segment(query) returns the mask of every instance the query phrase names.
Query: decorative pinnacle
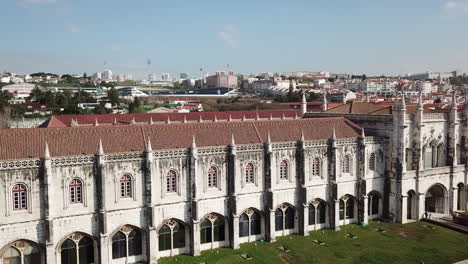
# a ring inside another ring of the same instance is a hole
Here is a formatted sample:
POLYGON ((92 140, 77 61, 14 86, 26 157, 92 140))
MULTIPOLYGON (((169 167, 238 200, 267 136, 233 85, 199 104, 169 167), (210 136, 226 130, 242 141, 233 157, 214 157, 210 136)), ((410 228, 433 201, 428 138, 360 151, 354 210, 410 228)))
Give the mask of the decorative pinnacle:
POLYGON ((95 124, 93 125, 98 126, 99 125, 96 117, 95 122, 95 124))
POLYGON ((114 124, 117 124, 117 118, 115 116, 114 120, 114 124))
POLYGON ((363 126, 361 129, 361 138, 365 138, 365 131, 363 126))
POLYGON ((235 146, 235 142, 234 135, 232 132, 231 137, 231 146, 235 146))
POLYGON ((300 140, 301 142, 305 142, 304 132, 305 131, 301 130, 301 139, 300 140))
POLYGON ((187 123, 186 115, 184 115, 183 123, 187 123))
POLYGON ((171 123, 170 117, 168 115, 166 123, 168 124, 171 123))
POLYGON ((49 147, 47 142, 45 142, 45 146, 44 157, 45 158, 47 159, 51 157, 50 154, 49 147))
POLYGON ((256 120, 260 120, 260 118, 258 112, 256 114, 256 120))
POLYGON ((305 91, 302 95, 302 103, 307 103, 306 96, 305 95, 305 91))
POLYGON ((193 135, 192 146, 191 145, 192 149, 196 149, 197 148, 196 144, 195 135, 193 135))
POLYGON ((232 116, 230 114, 229 117, 228 121, 232 121, 232 116))
POLYGON ((203 122, 203 119, 201 115, 200 114, 199 122, 203 122))
POLYGON ((99 142, 98 151, 98 155, 100 156, 104 155, 103 144, 102 145, 102 141, 100 138, 99 142))
POLYGON ((336 134, 335 129, 333 126, 332 135, 332 140, 336 140, 336 134))
POLYGON ((150 124, 153 124, 153 120, 151 115, 150 120, 150 124))
POLYGON ((148 152, 152 152, 152 147, 150 139, 150 137, 148 137, 147 145, 146 150, 148 152))
POLYGON ((402 94, 401 101, 401 107, 402 109, 406 109, 406 104, 405 100, 406 100, 404 91, 402 94))
POLYGON ((269 120, 273 120, 273 117, 271 113, 269 119, 269 120))
POLYGON ((216 114, 214 117, 214 122, 217 122, 218 120, 216 114))
POLYGON ((418 105, 418 109, 421 110, 424 108, 422 93, 422 91, 420 91, 419 94, 418 105))
POLYGON ((133 117, 131 122, 132 124, 136 124, 136 122, 135 117, 133 117))
POLYGON ((268 131, 267 138, 267 142, 266 143, 270 145, 271 143, 271 137, 269 129, 268 131))
POLYGON ((243 121, 247 120, 246 119, 245 115, 243 115, 242 120, 243 121))

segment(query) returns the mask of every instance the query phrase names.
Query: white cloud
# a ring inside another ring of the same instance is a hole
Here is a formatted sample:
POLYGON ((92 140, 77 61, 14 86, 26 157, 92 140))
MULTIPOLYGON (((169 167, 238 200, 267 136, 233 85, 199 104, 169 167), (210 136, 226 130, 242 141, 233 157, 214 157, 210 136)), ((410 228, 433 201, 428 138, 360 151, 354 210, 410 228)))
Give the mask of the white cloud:
POLYGON ((218 32, 218 37, 226 43, 229 47, 234 48, 237 46, 237 42, 235 38, 236 33, 236 29, 235 25, 231 24, 229 24, 224 26, 224 30, 220 32, 218 32))
POLYGON ((458 3, 454 1, 449 1, 445 3, 445 7, 448 9, 452 9, 456 7, 457 7, 458 3))
POLYGON ((106 47, 112 51, 117 52, 121 50, 121 46, 117 44, 113 43, 115 44, 111 44, 106 47))
POLYGON ((74 33, 78 33, 80 32, 80 28, 77 26, 73 24, 69 24, 65 25, 66 28, 69 32, 74 33))

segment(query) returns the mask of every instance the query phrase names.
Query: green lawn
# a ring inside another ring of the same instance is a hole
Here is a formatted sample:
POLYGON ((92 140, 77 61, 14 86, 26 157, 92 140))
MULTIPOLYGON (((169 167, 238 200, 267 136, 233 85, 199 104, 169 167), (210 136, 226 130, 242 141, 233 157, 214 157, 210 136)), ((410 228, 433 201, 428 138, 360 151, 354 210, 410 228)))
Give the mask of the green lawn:
POLYGON ((348 263, 359 264, 388 264, 392 263, 399 264, 418 264, 424 260, 426 264, 433 263, 449 264, 468 258, 468 236, 448 229, 422 222, 417 222, 405 225, 372 222, 366 227, 351 225, 341 227, 341 231, 337 232, 330 230, 321 230, 312 232, 307 237, 295 235, 277 238, 275 243, 258 242, 242 244, 240 250, 234 250, 225 248, 203 251, 201 257, 193 257, 184 255, 160 259, 158 263, 165 264, 197 264, 205 262, 209 264, 216 263, 222 264, 247 263, 251 264, 258 263, 272 264, 277 263, 337 263, 344 264, 348 263), (240 255, 246 253, 252 256, 252 260, 244 260, 240 255), (322 240, 326 245, 319 245, 312 240, 322 240), (278 247, 290 248, 290 252, 285 252, 278 247), (347 238, 347 234, 355 235, 355 238, 347 238))

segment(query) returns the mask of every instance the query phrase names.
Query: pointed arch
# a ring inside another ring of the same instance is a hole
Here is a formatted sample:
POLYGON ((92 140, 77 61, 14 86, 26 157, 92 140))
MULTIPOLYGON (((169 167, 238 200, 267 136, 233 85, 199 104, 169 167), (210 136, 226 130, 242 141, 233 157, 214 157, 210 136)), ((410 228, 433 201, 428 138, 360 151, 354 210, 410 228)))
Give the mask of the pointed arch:
POLYGON ((138 227, 131 225, 124 225, 119 228, 113 232, 110 236, 110 241, 112 245, 112 259, 125 258, 131 256, 137 256, 142 255, 143 241, 143 234, 142 230, 138 227))
POLYGON ((0 261, 4 261, 1 263, 26 263, 30 264, 37 263, 43 263, 42 260, 44 257, 44 253, 43 247, 39 244, 33 241, 29 240, 21 239, 22 240, 17 240, 7 244, 5 247, 0 250, 0 261))
POLYGON ((211 213, 204 216, 200 222, 200 239, 201 243, 211 243, 221 241, 225 241, 226 234, 226 221, 225 217, 217 213, 211 213))
POLYGON ((60 253, 61 263, 80 264, 85 264, 94 263, 96 256, 95 245, 96 247, 96 241, 93 236, 82 232, 75 232, 63 238, 58 245, 58 252, 60 253))
POLYGON ((159 251, 172 250, 178 248, 184 248, 186 245, 186 232, 188 229, 185 223, 181 220, 174 218, 170 218, 172 219, 165 220, 160 226, 157 230, 158 232, 159 247, 159 251))

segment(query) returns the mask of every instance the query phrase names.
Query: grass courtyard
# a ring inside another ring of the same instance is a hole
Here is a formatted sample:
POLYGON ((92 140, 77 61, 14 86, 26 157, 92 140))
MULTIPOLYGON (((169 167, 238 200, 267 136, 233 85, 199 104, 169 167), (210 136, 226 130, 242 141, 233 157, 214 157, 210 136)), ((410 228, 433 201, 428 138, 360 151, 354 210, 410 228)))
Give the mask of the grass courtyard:
POLYGON ((429 263, 449 264, 468 258, 468 236, 445 228, 422 222, 417 222, 405 225, 374 222, 370 222, 368 226, 362 227, 355 225, 349 225, 341 227, 341 231, 321 230, 312 232, 307 237, 295 235, 277 238, 276 243, 257 242, 242 244, 240 250, 234 250, 225 248, 203 251, 200 257, 185 256, 185 255, 159 259, 160 264, 194 264, 205 263, 209 264, 260 263, 270 264, 277 263, 281 264, 288 263, 325 263, 382 264, 392 263, 399 264, 418 264, 422 262, 429 263), (253 258, 249 260, 243 258, 241 254, 247 254, 253 258), (321 246, 315 242, 324 242, 321 246))

